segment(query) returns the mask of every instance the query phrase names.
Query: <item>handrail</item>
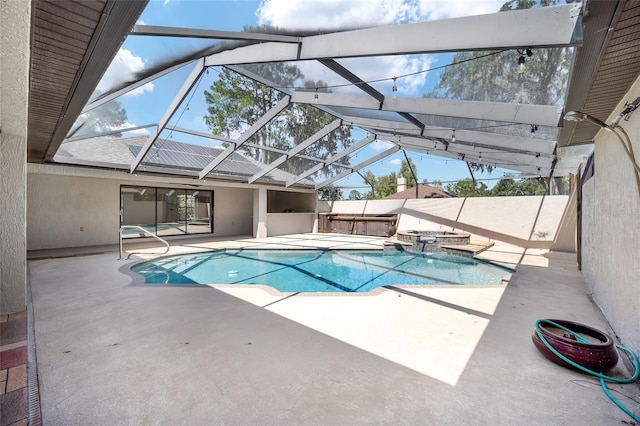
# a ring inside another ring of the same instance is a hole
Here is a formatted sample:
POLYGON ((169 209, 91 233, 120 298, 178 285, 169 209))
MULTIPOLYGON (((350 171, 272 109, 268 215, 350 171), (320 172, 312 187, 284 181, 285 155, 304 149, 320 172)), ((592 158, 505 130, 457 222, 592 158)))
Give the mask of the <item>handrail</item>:
MULTIPOLYGON (((156 239, 165 244, 167 248, 164 253, 152 253, 155 254, 165 254, 169 252, 170 246, 168 242, 140 226, 128 225, 124 225, 120 227, 119 236, 119 260, 121 260, 123 255, 123 243, 122 234, 123 230, 128 229, 137 229, 150 236, 156 239)), ((131 255, 136 254, 135 252, 130 252, 125 260, 129 260, 131 255)))

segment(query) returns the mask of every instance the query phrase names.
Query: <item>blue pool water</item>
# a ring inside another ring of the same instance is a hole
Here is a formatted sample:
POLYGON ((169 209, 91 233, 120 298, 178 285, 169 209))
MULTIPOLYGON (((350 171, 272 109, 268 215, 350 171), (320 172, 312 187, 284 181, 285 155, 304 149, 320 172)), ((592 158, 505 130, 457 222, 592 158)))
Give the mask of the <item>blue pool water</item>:
POLYGON ((427 254, 411 252, 384 253, 379 251, 307 250, 223 250, 213 252, 167 257, 134 265, 131 270, 144 276, 146 283, 185 284, 264 284, 283 292, 367 292, 377 287, 389 285, 462 284, 500 284, 503 277, 513 271, 472 259, 440 253, 427 254))

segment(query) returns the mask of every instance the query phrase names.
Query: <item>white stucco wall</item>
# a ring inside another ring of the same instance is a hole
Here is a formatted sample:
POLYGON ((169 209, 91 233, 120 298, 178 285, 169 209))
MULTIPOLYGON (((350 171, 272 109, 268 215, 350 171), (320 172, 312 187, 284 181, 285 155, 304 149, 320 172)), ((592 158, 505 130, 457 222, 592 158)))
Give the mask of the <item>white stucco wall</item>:
POLYGON ((443 230, 448 231, 457 230, 471 233, 478 237, 503 241, 526 247, 548 248, 574 252, 576 247, 567 241, 566 234, 574 234, 575 222, 568 221, 565 225, 574 229, 560 229, 569 196, 522 196, 518 197, 489 197, 467 198, 385 200, 337 201, 331 204, 331 213, 372 214, 399 214, 398 230, 443 230), (559 235, 563 236, 561 245, 556 243, 556 239, 559 235))
MULTIPOLYGON (((27 228, 27 250, 33 250, 70 247, 77 247, 118 243, 120 192, 120 185, 169 187, 193 189, 193 179, 181 178, 155 178, 131 175, 126 173, 61 166, 29 164, 29 170, 27 182, 28 205, 26 218, 27 228)), ((259 190, 249 185, 217 183, 206 181, 198 181, 198 189, 214 191, 214 236, 247 236, 253 233, 254 203, 254 196, 259 190)), ((313 194, 308 191, 300 194, 305 198, 313 194)), ((305 230, 312 231, 305 220, 305 230)))
POLYGON ((120 191, 119 181, 87 177, 63 176, 28 173, 27 246, 29 250, 97 245, 118 243, 120 191))
POLYGON ((2 226, 0 226, 0 314, 25 310, 26 302, 26 145, 27 136, 30 23, 31 1, 1 1, 0 6, 0 122, 1 126, 0 141, 0 212, 2 212, 2 226))
MULTIPOLYGON (((636 184, 631 162, 624 152, 622 145, 609 131, 600 130, 595 139, 595 152, 594 157, 595 175, 583 185, 582 270, 595 302, 602 310, 614 330, 624 345, 639 353, 640 349, 640 200, 639 189, 636 184)), ((621 126, 629 133, 636 155, 640 154, 640 111, 636 111, 629 121, 621 121, 621 126)), ((610 122, 622 109, 625 101, 632 101, 640 95, 640 77, 635 83, 606 122, 610 122)))
POLYGON ((253 229, 253 189, 231 188, 218 187, 214 189, 214 235, 219 236, 244 235, 252 235, 253 229))
POLYGON ((274 236, 301 233, 309 233, 313 231, 316 216, 315 213, 267 213, 267 236, 274 236))

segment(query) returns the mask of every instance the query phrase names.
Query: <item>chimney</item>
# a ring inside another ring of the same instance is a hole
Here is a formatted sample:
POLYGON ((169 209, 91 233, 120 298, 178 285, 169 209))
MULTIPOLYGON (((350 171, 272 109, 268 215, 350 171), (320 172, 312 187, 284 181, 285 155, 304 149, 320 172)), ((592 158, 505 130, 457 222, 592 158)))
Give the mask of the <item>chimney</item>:
POLYGON ((401 177, 397 179, 397 192, 401 192, 405 190, 406 190, 406 179, 403 177, 401 177))

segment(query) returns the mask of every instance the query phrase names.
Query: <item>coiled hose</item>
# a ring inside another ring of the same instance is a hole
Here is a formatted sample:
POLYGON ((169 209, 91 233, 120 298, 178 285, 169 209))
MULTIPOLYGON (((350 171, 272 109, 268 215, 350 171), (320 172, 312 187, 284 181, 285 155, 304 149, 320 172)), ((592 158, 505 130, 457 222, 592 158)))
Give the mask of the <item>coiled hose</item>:
POLYGON ((636 354, 629 349, 621 345, 616 345, 617 348, 630 354, 634 365, 635 371, 632 377, 623 379, 607 376, 602 373, 590 370, 569 359, 556 350, 546 339, 540 329, 540 323, 549 324, 570 333, 575 336, 577 340, 583 343, 591 343, 590 341, 579 334, 553 321, 545 319, 538 319, 535 324, 535 331, 540 339, 548 349, 566 363, 586 373, 599 378, 601 386, 606 395, 623 411, 631 417, 635 421, 640 423, 640 416, 635 415, 631 410, 626 407, 612 395, 606 385, 606 381, 623 384, 627 384, 635 382, 640 376, 640 363, 636 354))

